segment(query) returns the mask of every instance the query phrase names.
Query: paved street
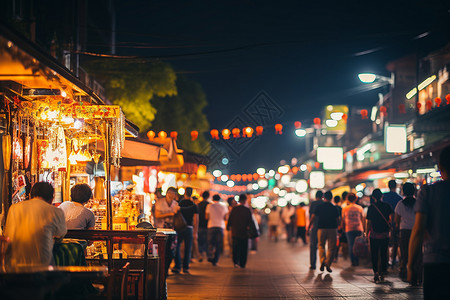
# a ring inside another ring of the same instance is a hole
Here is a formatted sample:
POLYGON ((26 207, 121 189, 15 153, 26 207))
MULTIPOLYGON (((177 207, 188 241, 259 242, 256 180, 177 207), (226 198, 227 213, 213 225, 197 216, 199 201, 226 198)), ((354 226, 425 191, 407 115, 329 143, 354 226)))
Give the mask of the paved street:
POLYGON ((235 269, 226 252, 219 262, 218 266, 214 267, 208 262, 196 262, 191 265, 191 274, 182 274, 170 275, 168 279, 168 291, 169 299, 356 299, 422 299, 422 289, 410 286, 399 279, 396 271, 392 271, 386 278, 386 283, 374 284, 372 272, 368 263, 356 268, 349 268, 350 262, 339 256, 339 261, 332 266, 332 273, 309 270, 309 247, 301 244, 291 245, 282 240, 277 243, 267 241, 266 236, 260 239, 258 252, 254 254, 249 254, 249 260, 246 269, 235 269))

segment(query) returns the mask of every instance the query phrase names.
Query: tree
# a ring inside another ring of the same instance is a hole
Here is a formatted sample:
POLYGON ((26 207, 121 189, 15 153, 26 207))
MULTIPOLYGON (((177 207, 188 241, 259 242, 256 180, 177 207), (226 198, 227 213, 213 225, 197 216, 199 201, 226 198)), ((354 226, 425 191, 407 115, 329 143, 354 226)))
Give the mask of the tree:
POLYGON ((106 96, 113 104, 121 106, 127 118, 138 126, 142 133, 151 126, 156 114, 156 110, 152 103, 153 99, 157 96, 160 100, 165 97, 177 95, 176 80, 176 73, 170 65, 160 62, 154 62, 126 61, 114 59, 103 59, 89 62, 83 66, 91 74, 103 85, 106 91, 106 96))
POLYGON ((170 134, 170 131, 178 131, 178 136, 177 141, 180 148, 197 153, 206 155, 209 151, 209 143, 206 139, 204 133, 209 132, 209 123, 203 110, 207 105, 206 95, 200 85, 184 76, 178 75, 176 83, 178 94, 175 96, 164 98, 156 97, 152 103, 157 111, 156 117, 152 125, 151 129, 156 132, 163 130, 170 134), (197 140, 191 141, 191 131, 196 129, 199 133, 197 140))

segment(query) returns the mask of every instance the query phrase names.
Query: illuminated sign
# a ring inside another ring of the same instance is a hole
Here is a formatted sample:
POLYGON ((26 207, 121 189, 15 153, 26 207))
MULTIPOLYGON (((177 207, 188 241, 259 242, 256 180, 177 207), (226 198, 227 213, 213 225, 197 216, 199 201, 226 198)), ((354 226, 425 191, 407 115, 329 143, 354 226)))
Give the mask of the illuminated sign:
POLYGON ((326 170, 342 170, 343 168, 343 148, 341 147, 318 147, 317 150, 317 161, 321 163, 323 163, 323 168, 326 170))
POLYGON ((324 114, 324 120, 326 127, 327 133, 342 134, 346 132, 348 111, 349 112, 348 106, 344 105, 329 105, 325 107, 324 114))
POLYGON ((325 176, 324 172, 320 171, 312 171, 310 174, 310 187, 314 189, 320 189, 325 187, 325 176))
POLYGON ((385 128, 385 145, 387 153, 407 153, 407 131, 405 125, 391 125, 386 127, 385 128))

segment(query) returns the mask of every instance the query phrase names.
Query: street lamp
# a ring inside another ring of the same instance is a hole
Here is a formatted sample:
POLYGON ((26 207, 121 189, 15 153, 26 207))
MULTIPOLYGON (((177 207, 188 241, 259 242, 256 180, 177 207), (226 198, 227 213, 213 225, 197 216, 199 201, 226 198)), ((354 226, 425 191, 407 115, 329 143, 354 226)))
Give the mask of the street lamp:
POLYGON ((369 84, 377 82, 378 83, 383 84, 390 84, 393 88, 395 79, 393 73, 391 73, 391 77, 389 77, 378 75, 371 73, 362 73, 358 74, 358 77, 361 82, 369 84))

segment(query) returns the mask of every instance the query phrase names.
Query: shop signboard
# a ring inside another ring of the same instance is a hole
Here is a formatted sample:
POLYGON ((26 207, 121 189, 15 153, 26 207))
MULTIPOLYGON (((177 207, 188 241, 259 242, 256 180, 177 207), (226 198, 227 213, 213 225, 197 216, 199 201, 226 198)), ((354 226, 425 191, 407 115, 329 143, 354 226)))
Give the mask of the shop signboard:
POLYGON ((387 153, 407 153, 407 132, 405 124, 394 125, 390 125, 385 127, 385 145, 387 153))
POLYGON ((324 172, 320 171, 312 171, 310 174, 310 187, 313 189, 320 189, 325 187, 325 176, 324 172))
POLYGON ((343 148, 341 147, 318 147, 317 150, 317 160, 319 163, 323 163, 323 168, 326 170, 342 170, 344 166, 343 163, 343 148))

